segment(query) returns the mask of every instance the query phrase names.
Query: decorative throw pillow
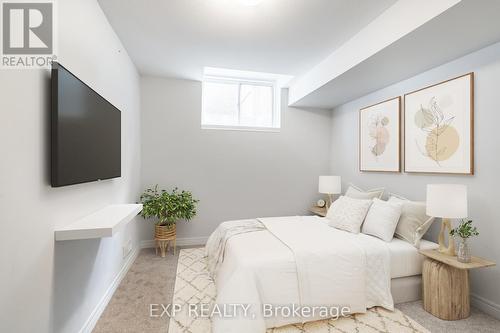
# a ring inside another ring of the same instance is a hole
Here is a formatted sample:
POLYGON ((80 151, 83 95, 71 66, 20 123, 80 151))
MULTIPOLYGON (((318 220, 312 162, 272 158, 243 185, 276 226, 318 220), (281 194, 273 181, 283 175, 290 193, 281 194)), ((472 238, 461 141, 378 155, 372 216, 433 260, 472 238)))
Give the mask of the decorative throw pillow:
POLYGON ((357 234, 360 232, 360 228, 370 207, 372 200, 365 200, 350 198, 345 196, 341 196, 332 204, 327 213, 326 217, 330 219, 329 224, 330 226, 357 234))
POLYGON ((364 200, 372 199, 376 198, 381 199, 383 195, 385 190, 384 188, 376 189, 365 191, 351 184, 350 184, 345 194, 345 196, 352 198, 361 199, 366 199, 364 200))
POLYGON ((405 240, 419 249, 421 239, 428 230, 434 221, 434 217, 430 217, 426 215, 426 206, 425 202, 411 201, 405 198, 399 196, 391 195, 389 202, 402 204, 402 210, 401 215, 395 231, 395 237, 405 240))
POLYGON ((401 215, 402 209, 402 203, 388 202, 375 198, 366 216, 362 229, 362 233, 371 235, 379 238, 389 243, 393 239, 395 230, 401 215))

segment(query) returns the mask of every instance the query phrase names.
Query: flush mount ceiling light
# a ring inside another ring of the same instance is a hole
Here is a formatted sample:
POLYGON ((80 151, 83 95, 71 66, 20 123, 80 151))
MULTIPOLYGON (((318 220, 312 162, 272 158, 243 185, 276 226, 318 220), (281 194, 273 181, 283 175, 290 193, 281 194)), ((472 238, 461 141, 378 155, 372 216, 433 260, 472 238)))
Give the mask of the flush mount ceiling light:
POLYGON ((263 0, 239 0, 240 3, 245 6, 257 6, 263 2, 263 0))

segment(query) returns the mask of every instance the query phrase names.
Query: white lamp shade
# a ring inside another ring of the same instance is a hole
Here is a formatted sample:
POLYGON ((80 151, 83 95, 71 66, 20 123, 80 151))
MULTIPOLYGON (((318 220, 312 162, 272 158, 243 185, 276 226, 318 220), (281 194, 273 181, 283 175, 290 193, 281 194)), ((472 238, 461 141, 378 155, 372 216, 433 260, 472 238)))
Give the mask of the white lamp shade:
POLYGON ((449 184, 429 184, 427 187, 427 194, 426 213, 428 216, 444 218, 466 218, 468 215, 467 192, 467 188, 465 185, 449 184))
POLYGON ((319 182, 318 191, 319 193, 328 194, 340 194, 341 192, 341 177, 339 176, 319 176, 319 182))

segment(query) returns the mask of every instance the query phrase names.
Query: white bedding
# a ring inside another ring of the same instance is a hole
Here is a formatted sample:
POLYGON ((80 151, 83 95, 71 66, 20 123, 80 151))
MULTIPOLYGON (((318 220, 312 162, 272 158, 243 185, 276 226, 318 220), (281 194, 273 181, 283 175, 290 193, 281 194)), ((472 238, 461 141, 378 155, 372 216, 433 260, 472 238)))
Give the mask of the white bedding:
MULTIPOLYGON (((296 317, 272 316, 264 318, 260 310, 263 304, 315 306, 349 306, 353 312, 365 312, 367 308, 378 305, 393 310, 393 301, 390 292, 390 256, 387 243, 368 235, 348 233, 328 226, 325 219, 309 216, 263 219, 258 219, 266 226, 268 230, 239 234, 227 240, 223 262, 218 271, 216 280, 217 294, 216 304, 252 304, 251 312, 257 317, 213 318, 213 332, 247 332, 251 333, 264 332, 267 328, 320 319, 318 316, 296 317)), ((207 242, 207 250, 211 246, 207 242)))
POLYGON ((227 241, 236 235, 264 230, 265 226, 257 220, 253 219, 243 220, 229 221, 221 223, 208 239, 207 244, 206 251, 208 255, 207 262, 207 268, 212 278, 216 279, 217 272, 224 259, 225 250, 227 241))
MULTIPOLYGON (((424 256, 420 254, 414 246, 406 241, 396 238, 395 238, 389 243, 387 243, 389 248, 391 265, 391 278, 407 277, 409 276, 420 275, 422 272, 422 263, 424 259, 424 256)), ((439 248, 438 244, 425 240, 421 240, 420 245, 420 249, 426 250, 439 248)))

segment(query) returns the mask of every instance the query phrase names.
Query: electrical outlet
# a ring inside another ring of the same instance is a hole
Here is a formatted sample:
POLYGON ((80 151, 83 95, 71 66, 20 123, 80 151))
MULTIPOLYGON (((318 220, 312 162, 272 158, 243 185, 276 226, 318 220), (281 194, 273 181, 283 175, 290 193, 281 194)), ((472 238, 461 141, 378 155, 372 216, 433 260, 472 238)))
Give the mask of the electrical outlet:
POLYGON ((125 258, 131 253, 132 249, 132 243, 131 238, 124 243, 124 244, 122 248, 123 252, 123 258, 125 258))

